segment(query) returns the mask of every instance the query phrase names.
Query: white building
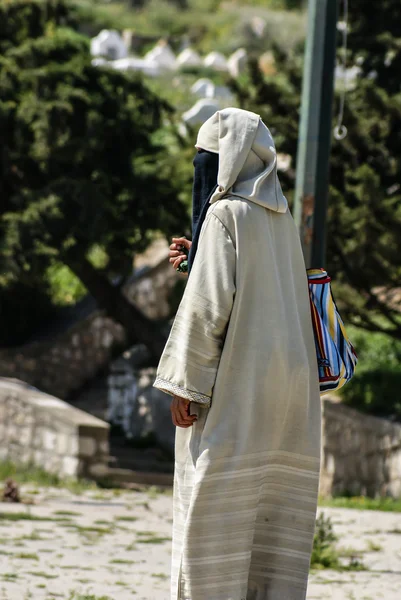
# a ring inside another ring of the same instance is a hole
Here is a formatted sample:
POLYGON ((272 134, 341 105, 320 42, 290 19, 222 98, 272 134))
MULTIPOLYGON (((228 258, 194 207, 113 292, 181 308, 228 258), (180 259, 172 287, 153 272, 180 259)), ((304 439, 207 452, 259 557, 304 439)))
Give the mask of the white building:
POLYGON ((128 56, 127 48, 118 32, 114 30, 102 30, 98 35, 91 40, 90 51, 93 56, 100 57, 104 57, 110 60, 115 60, 124 58, 128 56))
POLYGON ((130 70, 139 71, 147 75, 152 77, 156 77, 160 75, 161 69, 159 65, 154 61, 146 60, 139 58, 131 57, 127 57, 122 59, 116 60, 110 63, 112 67, 116 69, 125 71, 130 70))
POLYGON ((204 59, 204 66, 219 71, 228 71, 227 61, 223 54, 216 52, 210 52, 204 59))
POLYGON ((194 50, 190 48, 187 48, 180 53, 177 58, 177 65, 180 67, 198 67, 202 66, 202 60, 199 54, 194 50))
POLYGON ((192 85, 191 90, 193 94, 203 98, 207 97, 207 93, 208 89, 213 83, 210 79, 206 78, 200 78, 192 85))
POLYGON ((159 42, 156 46, 145 55, 144 60, 148 62, 155 63, 163 70, 173 70, 176 68, 177 64, 176 58, 174 53, 168 44, 164 42, 159 42))

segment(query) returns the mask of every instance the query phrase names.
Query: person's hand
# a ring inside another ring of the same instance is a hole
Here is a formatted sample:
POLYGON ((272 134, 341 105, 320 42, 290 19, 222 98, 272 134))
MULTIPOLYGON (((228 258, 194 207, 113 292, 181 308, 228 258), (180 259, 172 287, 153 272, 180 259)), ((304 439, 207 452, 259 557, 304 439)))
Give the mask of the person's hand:
POLYGON ((170 246, 169 261, 173 266, 176 271, 182 261, 187 260, 188 253, 191 247, 192 243, 191 241, 183 237, 179 238, 172 238, 172 242, 173 242, 170 246), (183 251, 182 246, 186 249, 186 253, 183 251))
POLYGON ((191 427, 197 419, 197 415, 190 415, 189 413, 190 401, 184 398, 178 396, 174 396, 170 407, 172 418, 173 424, 180 427, 185 428, 191 427))

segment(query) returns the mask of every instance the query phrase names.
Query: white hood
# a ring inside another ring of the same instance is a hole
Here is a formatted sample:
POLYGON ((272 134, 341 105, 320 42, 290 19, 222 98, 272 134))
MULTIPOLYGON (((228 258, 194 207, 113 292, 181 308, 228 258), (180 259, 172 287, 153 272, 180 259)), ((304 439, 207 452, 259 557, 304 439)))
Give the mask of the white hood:
POLYGON ((277 173, 277 155, 273 139, 269 130, 257 114, 236 108, 228 108, 217 112, 205 122, 199 130, 196 147, 219 154, 218 187, 209 202, 213 203, 225 196, 240 196, 276 212, 285 213, 288 209, 287 201, 282 192, 277 173))

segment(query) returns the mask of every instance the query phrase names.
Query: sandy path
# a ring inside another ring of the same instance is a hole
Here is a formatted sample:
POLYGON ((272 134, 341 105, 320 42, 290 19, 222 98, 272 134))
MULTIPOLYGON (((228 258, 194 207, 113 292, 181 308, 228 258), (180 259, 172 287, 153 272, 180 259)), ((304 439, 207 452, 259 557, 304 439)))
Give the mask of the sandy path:
MULTIPOLYGON (((169 600, 169 577, 171 542, 171 493, 160 493, 150 490, 140 492, 88 491, 78 496, 64 490, 37 489, 34 506, 0 504, 0 600, 49 600, 59 598, 65 600, 169 600), (20 512, 31 514, 34 520, 20 519, 20 512)), ((325 570, 311 574, 307 599, 332 600, 401 600, 401 514, 324 508, 324 513, 331 516, 335 531, 340 537, 339 544, 352 554, 353 550, 361 552, 362 560, 368 570, 343 572, 325 570)))

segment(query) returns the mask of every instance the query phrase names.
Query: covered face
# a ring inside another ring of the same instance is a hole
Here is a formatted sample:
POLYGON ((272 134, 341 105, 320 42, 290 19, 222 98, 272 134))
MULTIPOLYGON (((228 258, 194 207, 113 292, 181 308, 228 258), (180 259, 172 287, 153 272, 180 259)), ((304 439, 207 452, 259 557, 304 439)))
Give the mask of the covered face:
POLYGON ((236 108, 228 108, 217 112, 204 123, 200 129, 197 138, 196 147, 219 155, 219 162, 217 182, 218 186, 210 199, 211 204, 227 195, 243 197, 276 212, 285 213, 288 208, 287 201, 282 192, 277 173, 277 156, 273 139, 269 130, 257 114, 236 108))

